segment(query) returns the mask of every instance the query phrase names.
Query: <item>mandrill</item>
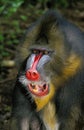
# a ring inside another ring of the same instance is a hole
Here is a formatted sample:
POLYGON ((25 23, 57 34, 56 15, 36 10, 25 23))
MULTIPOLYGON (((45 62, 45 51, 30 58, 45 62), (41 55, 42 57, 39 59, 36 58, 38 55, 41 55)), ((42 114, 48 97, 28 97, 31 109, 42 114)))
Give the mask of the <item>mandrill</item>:
POLYGON ((84 33, 76 26, 61 16, 58 12, 50 10, 45 13, 41 18, 34 23, 28 27, 24 40, 24 42, 20 45, 18 54, 19 58, 18 61, 20 65, 13 93, 12 119, 11 126, 11 130, 84 130, 84 33))

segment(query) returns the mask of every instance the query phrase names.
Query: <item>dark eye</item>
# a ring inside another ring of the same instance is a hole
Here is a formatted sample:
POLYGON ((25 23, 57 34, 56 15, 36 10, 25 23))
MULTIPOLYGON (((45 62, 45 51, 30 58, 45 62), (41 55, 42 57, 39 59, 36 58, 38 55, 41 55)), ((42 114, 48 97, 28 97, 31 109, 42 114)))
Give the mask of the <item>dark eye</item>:
POLYGON ((34 54, 39 54, 39 50, 33 49, 32 52, 34 54))
POLYGON ((48 55, 49 53, 50 52, 46 50, 42 52, 44 53, 42 54, 48 55))
POLYGON ((53 54, 53 51, 49 50, 46 50, 44 51, 43 52, 44 55, 49 55, 53 54))

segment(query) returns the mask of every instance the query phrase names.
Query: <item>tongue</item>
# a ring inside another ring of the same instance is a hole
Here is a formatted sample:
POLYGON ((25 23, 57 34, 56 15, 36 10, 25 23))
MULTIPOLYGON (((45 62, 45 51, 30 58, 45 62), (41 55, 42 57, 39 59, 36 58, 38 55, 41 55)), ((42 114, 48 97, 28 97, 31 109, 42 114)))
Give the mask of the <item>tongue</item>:
POLYGON ((28 87, 31 93, 37 96, 44 96, 48 94, 49 89, 48 85, 44 84, 43 86, 37 85, 35 85, 29 84, 28 87))

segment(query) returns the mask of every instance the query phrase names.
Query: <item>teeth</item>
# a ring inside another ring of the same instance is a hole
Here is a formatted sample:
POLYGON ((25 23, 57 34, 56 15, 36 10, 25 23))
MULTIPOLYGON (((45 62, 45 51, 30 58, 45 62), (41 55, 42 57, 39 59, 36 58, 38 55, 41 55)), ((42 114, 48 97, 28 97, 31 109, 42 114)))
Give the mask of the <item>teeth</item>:
POLYGON ((31 87, 34 88, 38 87, 39 86, 39 87, 42 86, 43 86, 44 89, 46 89, 47 84, 46 83, 42 84, 38 85, 40 84, 38 84, 30 83, 31 87))
POLYGON ((42 82, 32 82, 28 84, 32 85, 30 86, 34 88, 39 86, 43 86, 43 87, 45 90, 47 85, 48 87, 48 83, 42 82))
POLYGON ((32 86, 36 84, 32 83, 31 83, 32 86))

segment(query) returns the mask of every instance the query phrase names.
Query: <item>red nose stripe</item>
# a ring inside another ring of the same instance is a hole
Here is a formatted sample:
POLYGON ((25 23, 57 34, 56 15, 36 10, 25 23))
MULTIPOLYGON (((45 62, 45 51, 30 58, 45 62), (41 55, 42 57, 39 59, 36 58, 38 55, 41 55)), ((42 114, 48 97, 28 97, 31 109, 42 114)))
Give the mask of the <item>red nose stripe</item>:
POLYGON ((36 55, 33 63, 31 69, 36 70, 36 67, 39 61, 42 56, 41 52, 39 55, 36 55))
POLYGON ((39 55, 36 55, 33 63, 32 66, 28 71, 27 69, 26 76, 29 80, 33 80, 34 81, 39 80, 40 76, 40 75, 36 69, 37 65, 39 61, 42 56, 41 52, 39 55))

